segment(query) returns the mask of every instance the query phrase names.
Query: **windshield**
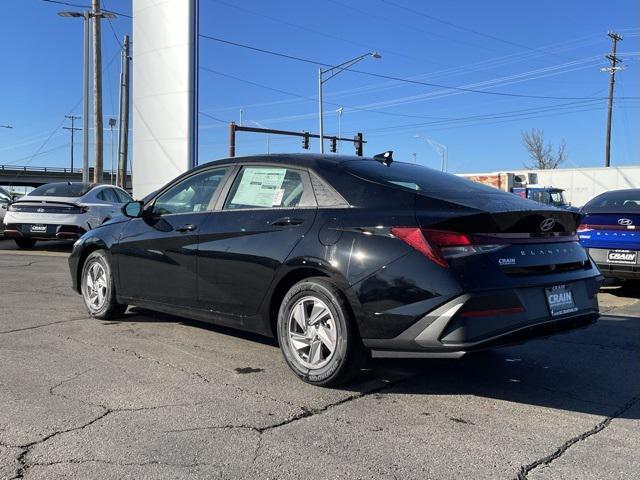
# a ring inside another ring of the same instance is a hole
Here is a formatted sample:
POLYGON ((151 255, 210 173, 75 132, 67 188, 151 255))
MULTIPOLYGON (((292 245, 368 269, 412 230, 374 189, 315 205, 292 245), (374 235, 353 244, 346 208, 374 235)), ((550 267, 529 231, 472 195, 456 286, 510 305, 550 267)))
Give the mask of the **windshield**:
POLYGON ((599 212, 614 212, 612 213, 629 212, 640 213, 640 189, 635 189, 631 190, 625 190, 609 192, 604 193, 594 198, 585 205, 584 211, 588 213, 599 212))
POLYGON ((78 183, 51 183, 39 187, 30 192, 27 196, 41 196, 64 197, 79 197, 83 196, 93 188, 94 184, 78 183))
POLYGON ((566 202, 564 196, 563 191, 559 190, 555 191, 551 191, 550 193, 551 197, 551 203, 555 206, 562 206, 566 205, 566 202))

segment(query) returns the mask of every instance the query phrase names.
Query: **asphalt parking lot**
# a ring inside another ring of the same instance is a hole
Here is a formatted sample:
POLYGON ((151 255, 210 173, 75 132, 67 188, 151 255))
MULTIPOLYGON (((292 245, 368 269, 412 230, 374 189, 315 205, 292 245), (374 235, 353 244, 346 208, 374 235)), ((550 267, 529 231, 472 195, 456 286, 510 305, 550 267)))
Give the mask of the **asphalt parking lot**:
POLYGON ((600 296, 603 318, 590 328, 522 345, 467 356, 459 360, 374 361, 359 383, 335 390, 306 386, 289 373, 275 344, 266 339, 165 315, 131 309, 123 321, 99 321, 88 318, 79 296, 71 291, 66 260, 68 244, 43 244, 32 251, 16 251, 11 243, 0 240, 0 477, 29 479, 288 478, 479 479, 607 479, 640 477, 640 305, 636 286, 607 287, 600 296))

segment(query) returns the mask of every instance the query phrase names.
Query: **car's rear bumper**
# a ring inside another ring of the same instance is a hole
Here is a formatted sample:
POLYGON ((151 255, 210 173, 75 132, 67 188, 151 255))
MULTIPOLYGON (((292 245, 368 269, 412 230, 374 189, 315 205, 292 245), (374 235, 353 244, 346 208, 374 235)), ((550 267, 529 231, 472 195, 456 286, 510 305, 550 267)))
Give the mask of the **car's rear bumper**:
POLYGON ((363 339, 364 345, 372 350, 373 356, 400 357, 431 356, 458 356, 466 352, 473 351, 521 342, 534 338, 547 336, 587 326, 597 320, 599 312, 596 294, 602 281, 602 277, 594 277, 565 284, 572 292, 576 310, 566 314, 553 317, 547 304, 545 289, 546 285, 508 290, 464 294, 453 298, 421 318, 408 328, 394 338, 380 339, 363 339), (464 316, 469 304, 487 304, 486 299, 499 303, 495 304, 496 314, 464 316), (502 307, 512 303, 516 298, 520 303, 523 310, 513 309, 514 313, 502 307))
POLYGON ((4 234, 6 238, 28 238, 36 240, 76 240, 86 232, 85 228, 75 225, 53 224, 42 224, 45 230, 36 232, 31 231, 31 224, 11 223, 5 225, 4 234))
POLYGON ((640 251, 636 250, 628 250, 631 252, 636 252, 636 263, 613 263, 609 261, 608 254, 614 248, 588 248, 587 251, 596 265, 597 265, 603 276, 609 278, 632 279, 640 279, 640 251))

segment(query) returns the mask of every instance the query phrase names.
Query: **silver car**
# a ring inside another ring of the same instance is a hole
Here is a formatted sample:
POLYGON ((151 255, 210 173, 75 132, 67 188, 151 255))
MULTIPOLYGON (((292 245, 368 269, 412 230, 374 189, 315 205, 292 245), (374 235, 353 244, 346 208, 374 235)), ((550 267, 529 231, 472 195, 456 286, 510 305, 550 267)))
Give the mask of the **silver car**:
POLYGON ((35 189, 15 202, 9 204, 4 217, 5 237, 13 238, 20 248, 32 248, 38 240, 64 239, 75 240, 88 231, 119 215, 121 207, 133 199, 124 189, 110 185, 65 182, 46 184, 35 189))
POLYGON ((0 188, 0 234, 2 234, 4 230, 4 224, 3 220, 5 216, 8 206, 11 201, 11 197, 10 193, 1 187, 0 188))

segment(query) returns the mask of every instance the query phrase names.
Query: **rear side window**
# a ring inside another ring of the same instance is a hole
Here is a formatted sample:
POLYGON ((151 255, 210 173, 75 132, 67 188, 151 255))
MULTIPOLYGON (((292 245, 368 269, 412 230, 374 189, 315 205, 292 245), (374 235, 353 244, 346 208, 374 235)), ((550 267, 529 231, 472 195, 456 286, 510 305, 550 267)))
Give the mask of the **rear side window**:
POLYGON ((249 166, 243 168, 235 180, 224 207, 225 210, 240 209, 269 208, 292 208, 302 206, 308 206, 312 204, 308 199, 310 195, 309 187, 305 185, 302 172, 288 168, 274 167, 259 167, 249 166))
POLYGON ((614 213, 627 211, 636 213, 640 213, 640 190, 626 190, 609 192, 601 194, 590 201, 584 206, 584 210, 588 213, 601 212, 603 213, 610 212, 614 213))
POLYGON ((122 203, 126 203, 132 201, 132 197, 122 190, 118 189, 114 189, 114 191, 119 199, 121 204, 122 203))
POLYGON ((98 199, 108 202, 113 203, 120 203, 119 199, 116 195, 113 189, 109 188, 105 188, 105 189, 100 190, 97 195, 98 199))

